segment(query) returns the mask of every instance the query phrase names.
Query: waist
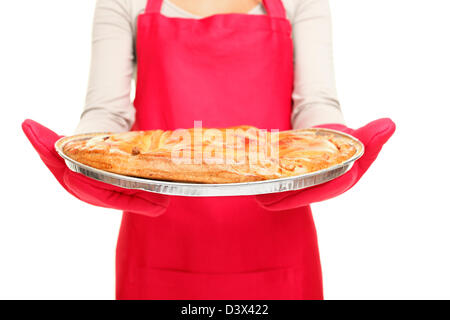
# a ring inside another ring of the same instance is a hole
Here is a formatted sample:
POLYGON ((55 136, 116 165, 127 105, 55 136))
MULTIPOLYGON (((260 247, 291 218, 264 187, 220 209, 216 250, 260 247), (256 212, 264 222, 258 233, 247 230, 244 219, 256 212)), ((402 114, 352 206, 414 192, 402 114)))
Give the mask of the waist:
POLYGON ((128 260, 141 266, 207 272, 217 272, 242 271, 263 268, 287 267, 296 264, 306 256, 314 255, 317 250, 317 238, 310 207, 280 212, 270 212, 260 207, 252 197, 196 198, 173 197, 167 211, 159 217, 151 218, 131 213, 124 213, 119 239, 118 249, 128 260))

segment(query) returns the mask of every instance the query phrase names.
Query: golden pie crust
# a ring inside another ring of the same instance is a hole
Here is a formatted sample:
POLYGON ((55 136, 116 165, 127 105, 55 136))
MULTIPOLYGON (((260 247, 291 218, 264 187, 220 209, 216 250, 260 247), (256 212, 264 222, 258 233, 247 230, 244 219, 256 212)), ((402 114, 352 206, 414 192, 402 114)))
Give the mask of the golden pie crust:
POLYGON ((171 131, 154 130, 146 131, 136 131, 113 134, 96 134, 86 139, 69 139, 63 146, 63 152, 73 160, 98 169, 123 175, 160 180, 199 183, 228 183, 249 182, 295 176, 328 168, 341 163, 352 157, 358 151, 352 139, 324 130, 296 130, 277 132, 271 132, 247 126, 219 129, 209 129, 201 128, 171 131))

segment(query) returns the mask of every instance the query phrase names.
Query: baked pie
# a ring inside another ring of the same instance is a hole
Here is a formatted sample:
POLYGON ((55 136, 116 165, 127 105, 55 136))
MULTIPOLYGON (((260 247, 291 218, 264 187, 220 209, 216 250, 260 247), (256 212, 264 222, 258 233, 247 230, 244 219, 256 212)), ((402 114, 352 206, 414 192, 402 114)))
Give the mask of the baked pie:
POLYGON ((266 180, 300 175, 324 169, 341 163, 352 157, 357 151, 354 141, 346 136, 337 135, 331 131, 319 129, 296 130, 277 132, 262 130, 247 125, 221 129, 194 128, 171 131, 155 130, 108 134, 81 135, 67 141, 62 147, 65 155, 78 162, 95 168, 123 175, 160 180, 197 183, 233 183, 266 180))

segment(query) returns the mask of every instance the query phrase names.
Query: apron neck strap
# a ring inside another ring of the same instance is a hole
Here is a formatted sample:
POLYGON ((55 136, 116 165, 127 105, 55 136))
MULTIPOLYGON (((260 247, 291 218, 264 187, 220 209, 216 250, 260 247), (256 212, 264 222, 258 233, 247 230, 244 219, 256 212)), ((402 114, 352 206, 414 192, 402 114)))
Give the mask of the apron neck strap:
MULTIPOLYGON (((262 0, 262 2, 265 8, 268 15, 273 17, 284 18, 286 17, 286 12, 281 0, 262 0)), ((148 0, 147 3, 146 9, 145 13, 160 13, 161 7, 163 0, 148 0)))
POLYGON ((160 13, 162 2, 164 0, 148 0, 147 3, 145 12, 148 13, 160 13))
POLYGON ((283 4, 281 0, 262 0, 262 2, 265 8, 268 15, 272 17, 282 18, 286 18, 286 12, 283 4))

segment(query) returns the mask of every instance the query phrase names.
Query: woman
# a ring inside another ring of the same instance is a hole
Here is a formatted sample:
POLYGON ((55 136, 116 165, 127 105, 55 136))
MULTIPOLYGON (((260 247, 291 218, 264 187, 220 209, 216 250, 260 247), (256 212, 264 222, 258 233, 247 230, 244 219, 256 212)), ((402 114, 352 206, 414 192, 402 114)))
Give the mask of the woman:
POLYGON ((56 178, 73 195, 91 204, 125 210, 117 247, 117 299, 323 299, 322 282, 316 234, 309 204, 338 195, 354 185, 375 159, 382 146, 395 130, 391 120, 382 119, 356 131, 345 128, 335 91, 332 62, 329 7, 326 0, 235 0, 218 1, 204 0, 98 0, 94 24, 92 66, 86 105, 77 132, 189 128, 194 126, 194 120, 201 120, 204 127, 226 127, 245 124, 262 128, 285 130, 333 123, 330 127, 352 133, 365 143, 367 153, 346 175, 332 182, 302 191, 252 197, 199 198, 171 197, 113 187, 70 172, 51 147, 58 136, 47 129, 31 121, 24 122, 24 131, 56 178), (136 100, 130 104, 130 83, 137 66, 136 100))

